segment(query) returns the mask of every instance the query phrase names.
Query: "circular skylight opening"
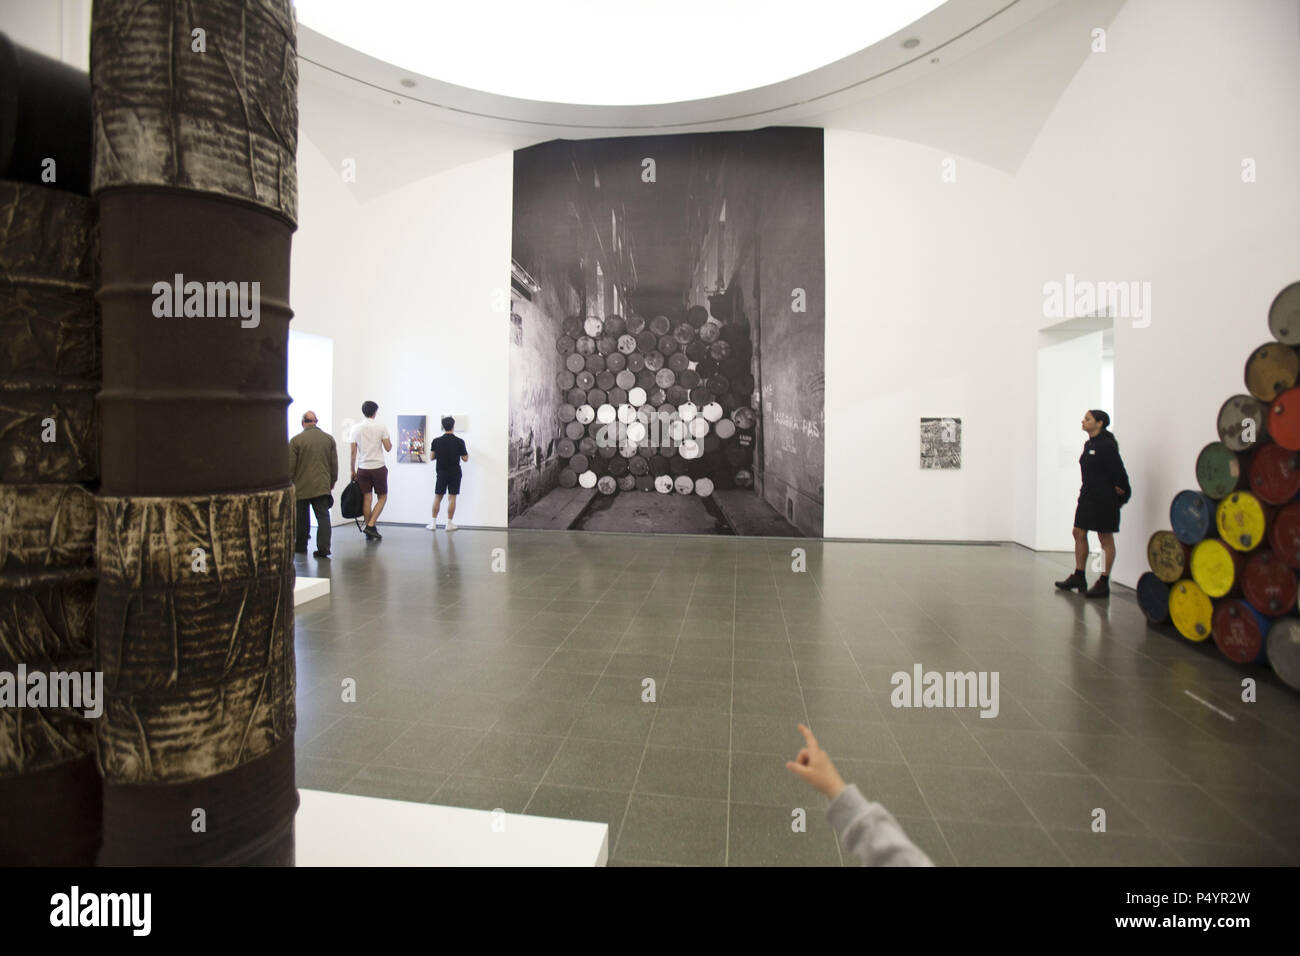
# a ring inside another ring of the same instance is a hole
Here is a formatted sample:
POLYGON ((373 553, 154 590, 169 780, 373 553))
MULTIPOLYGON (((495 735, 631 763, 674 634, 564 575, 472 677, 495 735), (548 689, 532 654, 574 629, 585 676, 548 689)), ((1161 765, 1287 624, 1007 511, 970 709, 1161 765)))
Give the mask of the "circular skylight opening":
POLYGON ((875 44, 944 4, 944 0, 891 0, 887 3, 852 0, 585 0, 294 0, 299 23, 353 49, 401 69, 478 91, 530 100, 593 105, 647 105, 680 102, 736 93, 787 80, 827 65, 875 44))

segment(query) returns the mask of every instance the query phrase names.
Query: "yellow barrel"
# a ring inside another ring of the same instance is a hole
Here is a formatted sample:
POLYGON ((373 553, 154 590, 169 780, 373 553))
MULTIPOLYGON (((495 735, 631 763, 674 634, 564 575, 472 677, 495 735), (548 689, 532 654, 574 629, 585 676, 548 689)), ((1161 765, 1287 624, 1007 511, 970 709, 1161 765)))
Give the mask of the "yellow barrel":
POLYGON ((1170 616, 1178 632, 1193 642, 1200 642, 1210 638, 1212 631, 1213 602, 1194 581, 1180 580, 1171 587, 1169 601, 1170 616))
POLYGON ((1292 347, 1273 341, 1258 348, 1250 355, 1245 370, 1245 383, 1250 394, 1264 402, 1271 402, 1282 392, 1294 387, 1300 374, 1300 357, 1292 347))
POLYGON ((1216 510, 1216 521, 1222 540, 1238 551, 1250 551, 1262 544, 1265 540, 1271 509, 1250 492, 1238 491, 1227 495, 1219 504, 1216 510))
POLYGON ((1242 559, 1239 553, 1218 539, 1205 539, 1193 547, 1190 562, 1192 579, 1208 597, 1217 598, 1226 596, 1234 591, 1240 579, 1242 559))
POLYGON ((1171 531, 1162 530, 1154 532, 1148 541, 1148 560, 1150 569, 1160 581, 1170 585, 1186 575, 1188 564, 1188 548, 1171 531))

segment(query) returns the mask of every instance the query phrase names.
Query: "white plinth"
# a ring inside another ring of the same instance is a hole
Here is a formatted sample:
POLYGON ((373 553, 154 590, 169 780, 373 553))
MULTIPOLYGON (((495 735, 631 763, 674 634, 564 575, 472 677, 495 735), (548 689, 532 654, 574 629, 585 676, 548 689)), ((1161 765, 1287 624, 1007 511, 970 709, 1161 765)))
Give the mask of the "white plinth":
POLYGON ((608 857, 608 824, 485 811, 300 789, 300 807, 295 821, 297 866, 604 866, 608 857))
POLYGON ((328 578, 304 577, 300 576, 295 579, 294 603, 295 607, 299 606, 307 602, 326 595, 330 593, 330 582, 328 578))

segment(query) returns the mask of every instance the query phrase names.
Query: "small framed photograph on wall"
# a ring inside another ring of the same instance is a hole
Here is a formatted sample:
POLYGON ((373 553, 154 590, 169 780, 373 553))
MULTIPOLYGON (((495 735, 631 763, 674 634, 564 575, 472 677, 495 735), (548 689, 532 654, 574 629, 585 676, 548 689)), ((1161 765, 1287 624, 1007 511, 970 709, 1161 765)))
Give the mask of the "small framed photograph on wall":
POLYGON ((922 469, 934 469, 949 470, 961 468, 961 418, 920 418, 920 465, 922 469))
POLYGON ((424 463, 428 461, 426 434, 427 416, 421 415, 398 415, 398 424, 397 461, 401 463, 424 463))

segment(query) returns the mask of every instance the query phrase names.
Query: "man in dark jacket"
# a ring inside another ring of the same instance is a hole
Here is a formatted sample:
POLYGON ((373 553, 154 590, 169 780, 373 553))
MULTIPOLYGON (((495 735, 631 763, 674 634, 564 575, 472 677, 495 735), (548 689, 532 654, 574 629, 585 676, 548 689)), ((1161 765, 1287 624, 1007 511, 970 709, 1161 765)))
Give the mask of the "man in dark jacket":
POLYGON ((315 558, 326 558, 330 557, 331 529, 329 510, 332 502, 331 492, 338 479, 338 465, 336 444, 332 436, 318 428, 317 416, 310 409, 302 417, 303 430, 290 441, 291 474, 296 496, 295 553, 306 554, 309 534, 309 509, 316 514, 317 529, 315 558))
POLYGON ((1058 588, 1066 590, 1077 589, 1091 599, 1109 597, 1109 576, 1115 556, 1114 534, 1119 531, 1120 509, 1132 496, 1131 485, 1120 455, 1117 441, 1108 430, 1110 416, 1103 410, 1088 410, 1081 423, 1082 428, 1089 436, 1080 459, 1082 483, 1073 528, 1076 562, 1076 572, 1063 581, 1055 582, 1058 588), (1084 570, 1088 554, 1087 534, 1090 530, 1097 533, 1104 557, 1104 572, 1092 587, 1088 588, 1084 570))

